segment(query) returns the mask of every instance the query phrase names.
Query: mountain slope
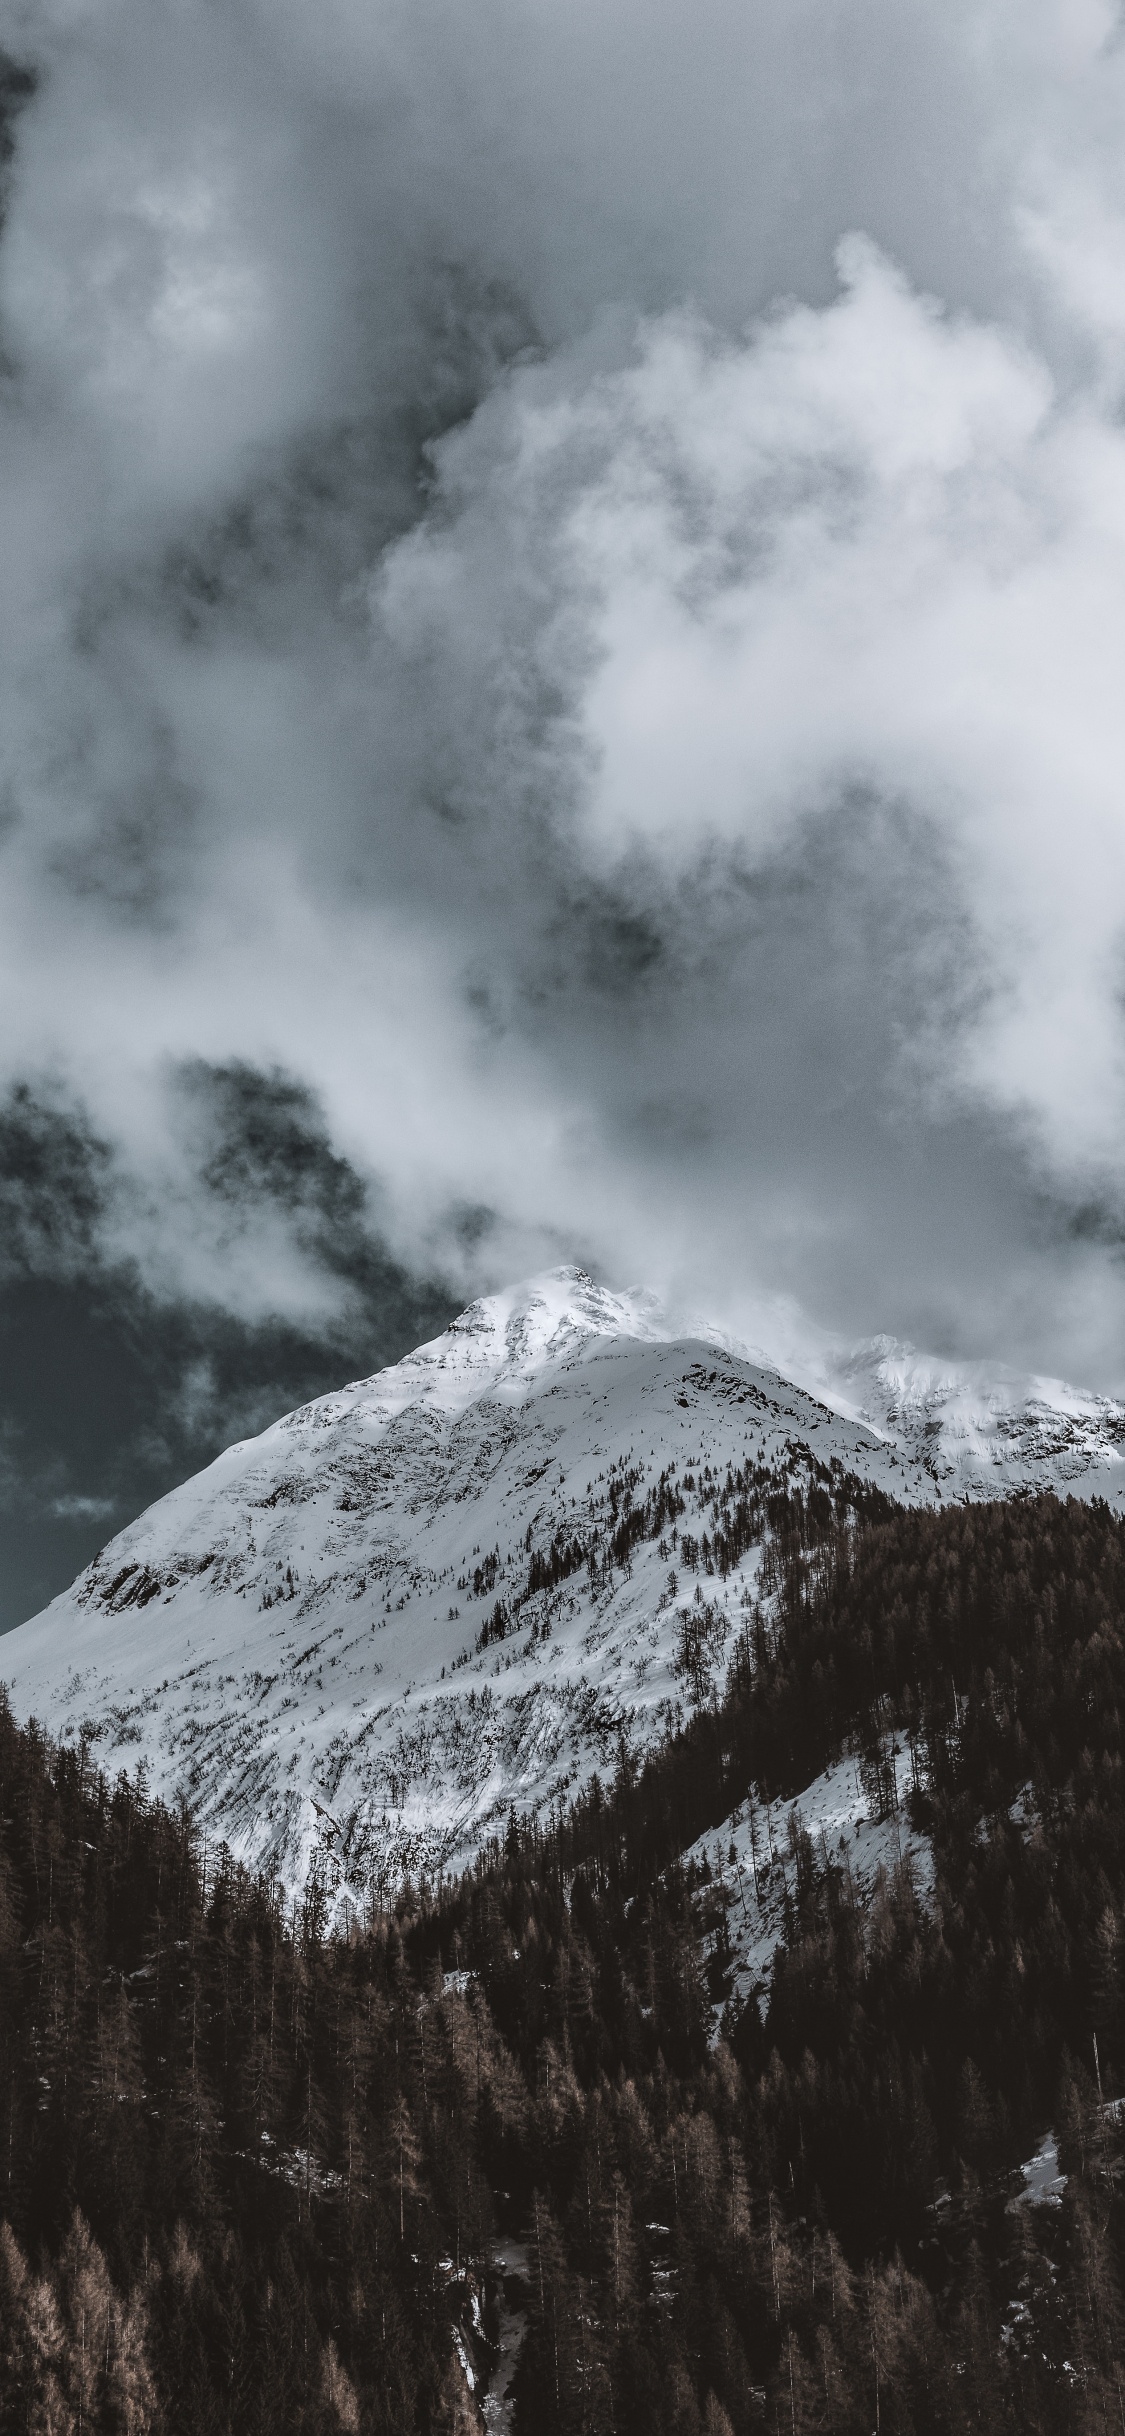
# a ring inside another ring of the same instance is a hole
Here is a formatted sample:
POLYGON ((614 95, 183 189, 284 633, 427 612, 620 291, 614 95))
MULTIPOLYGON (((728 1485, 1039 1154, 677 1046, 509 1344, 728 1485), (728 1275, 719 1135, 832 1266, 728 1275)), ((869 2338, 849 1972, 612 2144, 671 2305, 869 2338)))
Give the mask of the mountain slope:
POLYGON ((147 1763, 155 1786, 188 1795, 210 1833, 297 1886, 317 1867, 338 1905, 361 1904, 370 1882, 465 1859, 510 1809, 544 1805, 615 1760, 623 1738, 641 1748, 720 1678, 756 1589, 771 1496, 851 1479, 912 1503, 1051 1485, 1125 1496, 1125 1415, 1118 1406, 1040 1381, 995 1384, 928 1364, 889 1343, 824 1356, 824 1401, 711 1331, 682 1334, 647 1295, 613 1295, 567 1269, 473 1305, 442 1336, 392 1369, 301 1409, 223 1455, 118 1536, 68 1592, 6 1640, 2 1668, 17 1716, 37 1715, 56 1736, 93 1736, 101 1765, 147 1763))

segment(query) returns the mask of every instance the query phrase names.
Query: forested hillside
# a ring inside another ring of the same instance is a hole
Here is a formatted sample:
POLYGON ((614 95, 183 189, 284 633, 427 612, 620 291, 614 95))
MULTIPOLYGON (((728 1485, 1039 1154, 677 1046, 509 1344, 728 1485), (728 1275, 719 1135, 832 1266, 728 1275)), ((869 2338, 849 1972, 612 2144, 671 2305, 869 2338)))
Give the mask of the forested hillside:
POLYGON ((297 1913, 198 1844, 188 1819, 0 1720, 0 2430, 468 2432, 485 2418, 522 2436, 743 2436, 743 2431, 1125 2430, 1125 2133, 1115 2100, 1125 2085, 1125 1528, 1106 1508, 1043 1498, 941 1513, 903 1510, 874 1494, 860 1514, 824 1488, 771 1513, 762 1589, 723 1697, 705 1696, 674 1741, 540 1830, 519 1823, 458 1882, 404 1888, 397 1904, 332 1937, 315 1887, 297 1913), (763 2007, 730 1996, 739 1918, 760 1896, 680 1857, 746 1802, 792 1797, 846 1749, 877 1807, 905 1801, 934 1858, 925 1888, 904 1863, 869 1897, 801 1828, 763 1864, 782 1884, 784 1933, 763 2007))

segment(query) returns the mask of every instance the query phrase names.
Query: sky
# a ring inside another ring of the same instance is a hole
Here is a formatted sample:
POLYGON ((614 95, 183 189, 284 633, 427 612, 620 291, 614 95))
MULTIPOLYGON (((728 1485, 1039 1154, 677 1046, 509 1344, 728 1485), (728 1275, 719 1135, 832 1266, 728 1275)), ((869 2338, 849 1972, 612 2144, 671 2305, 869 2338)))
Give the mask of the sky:
POLYGON ((317 0, 0 0, 0 1624, 29 1614, 144 1502, 281 1409, 395 1358, 479 1291, 572 1258, 619 1286, 642 1281, 771 1348, 874 1333, 1125 1392, 1125 36, 1117 7, 1085 0, 317 0))

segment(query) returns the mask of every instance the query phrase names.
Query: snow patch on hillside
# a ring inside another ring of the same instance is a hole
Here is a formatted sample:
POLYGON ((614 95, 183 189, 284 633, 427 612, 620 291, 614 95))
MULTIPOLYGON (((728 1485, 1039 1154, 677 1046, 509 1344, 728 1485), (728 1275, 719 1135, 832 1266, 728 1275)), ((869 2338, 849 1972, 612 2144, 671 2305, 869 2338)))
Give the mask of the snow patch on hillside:
POLYGON ((698 1839, 684 1855, 685 1866, 706 1869, 725 1916, 727 1934, 734 1957, 732 1995, 765 1998, 776 1948, 784 1942, 797 1897, 797 1845, 802 1832, 810 1839, 814 1863, 820 1870, 838 1869, 862 1905, 870 1904, 881 1880, 906 1863, 922 1901, 932 1897, 934 1882, 933 1854, 928 1838, 911 1828, 905 1802, 912 1782, 908 1757, 900 1746, 887 1755, 887 1768, 894 1786, 894 1808, 886 1815, 865 1789, 859 1760, 851 1754, 838 1761, 794 1798, 763 1802, 752 1794, 721 1825, 698 1839))

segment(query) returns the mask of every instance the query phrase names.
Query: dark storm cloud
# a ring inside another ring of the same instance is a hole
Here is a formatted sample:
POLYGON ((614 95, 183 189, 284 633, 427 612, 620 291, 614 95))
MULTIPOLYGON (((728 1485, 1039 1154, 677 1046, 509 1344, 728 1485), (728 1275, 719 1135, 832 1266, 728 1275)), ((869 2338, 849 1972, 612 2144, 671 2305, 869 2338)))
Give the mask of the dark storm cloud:
POLYGON ((521 971, 520 1019, 549 1061, 562 1054, 635 1173, 647 1175, 655 1204, 671 1171, 695 1237, 721 1243, 723 1265, 766 1263, 772 1280, 798 1300, 815 1298, 843 1329, 869 1326, 872 1224, 880 1247, 879 1312, 884 1327, 915 1332, 940 1353, 988 1335, 991 1304, 1032 1299, 1062 1248, 1057 1208, 1049 1212, 1040 1191, 1034 1147, 1021 1123, 965 1105, 947 1090, 949 1065, 988 1009, 994 983, 973 932, 940 832, 859 789, 805 825, 770 861, 750 870, 725 861, 668 890, 636 872, 634 911, 610 893, 569 903, 521 971), (725 1208, 714 1208, 715 1174, 723 1176, 725 1208))
POLYGON ((32 95, 35 85, 34 74, 28 65, 0 51, 0 213, 6 199, 10 169, 14 157, 16 124, 20 112, 32 95))
POLYGON ((7 1278, 36 1276, 70 1280, 83 1273, 95 1256, 113 1157, 107 1144, 93 1135, 75 1112, 34 1094, 25 1082, 13 1086, 0 1113, 0 1275, 7 1278))
POLYGON ((1125 1204, 1121 995, 1125 376, 1125 56, 1096 0, 931 8, 906 0, 577 0, 574 6, 271 0, 0 0, 0 36, 16 64, 0 295, 0 1032, 6 1076, 56 1079, 8 1112, 31 1162, 8 1202, 9 1267, 133 1352, 115 1426, 125 1485, 149 1427, 157 1476, 317 1380, 363 1369, 446 1301, 408 1278, 447 1278, 449 1297, 570 1252, 677 1292, 767 1335, 780 1298, 846 1330, 892 1326, 943 1345, 1125 1379, 1125 1294, 1114 1229, 1125 1204))

